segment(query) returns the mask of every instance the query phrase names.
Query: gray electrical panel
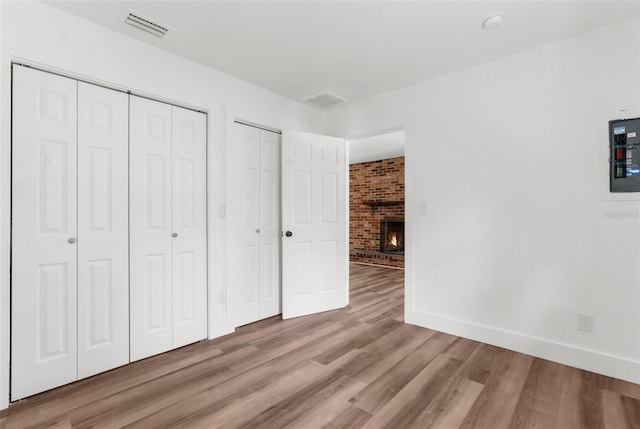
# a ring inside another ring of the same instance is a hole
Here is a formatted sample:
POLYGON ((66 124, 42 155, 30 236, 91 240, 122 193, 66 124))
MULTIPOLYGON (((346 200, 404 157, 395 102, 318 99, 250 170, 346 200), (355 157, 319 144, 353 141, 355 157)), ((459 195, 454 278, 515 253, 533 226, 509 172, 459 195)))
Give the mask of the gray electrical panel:
POLYGON ((613 120, 609 122, 610 152, 610 192, 640 192, 640 118, 633 119, 627 119, 613 120))

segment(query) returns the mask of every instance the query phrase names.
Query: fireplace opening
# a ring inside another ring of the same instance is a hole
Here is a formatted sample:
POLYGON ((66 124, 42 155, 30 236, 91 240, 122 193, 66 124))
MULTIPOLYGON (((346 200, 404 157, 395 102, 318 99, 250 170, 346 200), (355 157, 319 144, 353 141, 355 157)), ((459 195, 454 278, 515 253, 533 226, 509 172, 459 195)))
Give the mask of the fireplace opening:
POLYGON ((385 253, 404 254, 404 219, 399 219, 391 218, 389 219, 385 219, 381 221, 380 232, 380 251, 385 253))

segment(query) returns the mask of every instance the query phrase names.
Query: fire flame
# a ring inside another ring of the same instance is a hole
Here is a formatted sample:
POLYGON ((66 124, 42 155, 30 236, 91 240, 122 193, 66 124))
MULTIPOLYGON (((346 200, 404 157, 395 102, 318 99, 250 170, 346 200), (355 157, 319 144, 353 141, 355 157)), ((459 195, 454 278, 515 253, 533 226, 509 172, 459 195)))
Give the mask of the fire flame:
POLYGON ((389 234, 389 243, 391 247, 397 248, 398 247, 397 234, 394 232, 393 232, 389 234))

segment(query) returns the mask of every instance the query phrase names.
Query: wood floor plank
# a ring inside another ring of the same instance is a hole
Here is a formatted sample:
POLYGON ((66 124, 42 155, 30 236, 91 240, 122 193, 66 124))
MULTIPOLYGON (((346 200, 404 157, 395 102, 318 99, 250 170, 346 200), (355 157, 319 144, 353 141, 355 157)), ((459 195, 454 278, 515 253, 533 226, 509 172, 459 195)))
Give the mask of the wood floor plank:
POLYGON ((604 411, 602 405, 601 389, 599 387, 599 378, 592 373, 584 371, 581 371, 581 382, 579 395, 580 397, 580 415, 581 423, 586 427, 604 427, 604 411))
MULTIPOLYGON (((298 417, 294 420, 283 426, 283 428, 296 428, 303 429, 324 427, 337 420, 336 416, 353 408, 353 404, 348 400, 367 385, 359 380, 350 377, 344 377, 343 388, 322 402, 318 402, 314 408, 308 412, 298 417)), ((367 419, 371 416, 366 415, 367 419)))
POLYGON ((444 429, 459 428, 466 417, 470 409, 484 388, 484 385, 467 379, 462 379, 456 386, 454 392, 450 399, 430 427, 434 429, 444 429))
POLYGON ((41 429, 72 429, 73 427, 69 421, 69 420, 62 416, 59 420, 55 420, 49 423, 44 426, 40 426, 41 429))
POLYGON ((404 307, 404 303, 402 299, 395 300, 395 305, 390 309, 385 309, 378 312, 378 314, 372 314, 365 318, 363 318, 363 322, 372 324, 376 323, 382 320, 398 320, 394 318, 395 316, 402 313, 404 307))
POLYGON ((440 354, 429 363, 396 394, 377 411, 367 425, 371 427, 418 427, 418 424, 414 422, 421 412, 431 401, 435 395, 439 394, 446 380, 442 380, 451 375, 459 367, 460 362, 448 356, 440 354))
POLYGON ((327 331, 332 332, 336 325, 335 321, 330 314, 325 314, 320 317, 310 318, 297 318, 298 323, 294 325, 290 325, 283 329, 277 330, 273 330, 269 333, 265 332, 259 337, 250 341, 250 343, 259 348, 266 350, 279 348, 289 343, 298 341, 305 338, 309 332, 327 331))
POLYGON ((288 320, 275 317, 238 328, 236 333, 208 341, 203 341, 134 363, 15 403, 0 413, 0 429, 71 428, 128 428, 157 429, 235 427, 266 428, 383 428, 400 429, 509 428, 608 429, 640 428, 640 386, 439 332, 404 324, 404 271, 389 268, 351 264, 350 305, 344 309, 288 320))
POLYGON ((190 415, 182 421, 186 424, 196 427, 217 428, 232 428, 247 427, 247 423, 258 416, 266 413, 269 409, 276 407, 279 402, 291 403, 306 387, 314 385, 327 376, 325 367, 312 361, 306 361, 293 371, 288 372, 267 385, 244 396, 242 401, 228 401, 225 407, 214 412, 208 407, 203 408, 196 413, 190 415), (310 381, 304 384, 297 382, 303 378, 310 381), (246 404, 252 404, 248 408, 246 404))
POLYGON ((640 400, 626 396, 622 396, 622 402, 625 412, 626 422, 630 428, 640 428, 640 400))
POLYGON ((113 426, 122 427, 132 422, 163 409, 173 404, 176 396, 182 397, 194 395, 209 388, 214 384, 219 383, 232 377, 233 373, 229 368, 214 361, 208 361, 196 366, 189 367, 184 370, 173 373, 169 376, 153 379, 148 382, 137 386, 136 390, 128 390, 93 403, 79 409, 72 410, 69 414, 69 419, 75 428, 93 428, 113 426))
POLYGON ((403 344, 418 336, 422 336, 424 342, 436 332, 422 328, 393 321, 395 323, 392 329, 385 333, 377 334, 375 340, 365 345, 358 347, 358 349, 366 353, 370 353, 380 356, 385 356, 392 352, 403 344))
POLYGON ((159 355, 68 385, 28 398, 12 405, 1 413, 0 418, 6 416, 7 427, 14 427, 22 429, 41 426, 46 424, 47 420, 54 416, 65 414, 70 410, 87 406, 97 400, 109 397, 119 392, 133 390, 139 385, 153 379, 165 376, 180 369, 205 360, 220 356, 222 352, 218 349, 202 343, 198 343, 166 354, 159 355))
POLYGON ((267 366, 274 366, 280 369, 290 367, 297 364, 301 361, 314 358, 333 345, 334 341, 345 341, 352 336, 358 336, 367 332, 370 327, 354 326, 345 328, 338 325, 339 329, 317 338, 310 335, 305 342, 299 342, 298 347, 291 350, 283 355, 279 355, 263 364, 267 366))
POLYGON ((581 424, 580 409, 581 407, 579 394, 580 394, 581 377, 579 369, 563 366, 562 371, 562 389, 560 394, 559 409, 554 427, 557 429, 574 428, 581 428, 585 427, 581 424))
MULTIPOLYGON (((371 418, 370 414, 355 406, 352 405, 348 408, 340 412, 328 423, 321 428, 326 429, 357 429, 362 427, 366 427, 367 422, 371 418)), ((309 429, 307 428, 300 428, 303 429, 309 429)))
POLYGON ((381 375, 353 398, 353 402, 360 408, 372 414, 376 412, 399 391, 406 385, 424 368, 434 359, 450 344, 456 339, 449 335, 437 333, 436 334, 410 353, 393 367, 381 375))
POLYGON ((602 375, 586 371, 581 373, 583 378, 586 378, 591 385, 597 389, 602 389, 617 393, 621 395, 633 398, 640 400, 640 384, 636 384, 627 382, 602 375))
POLYGON ((350 373, 365 382, 370 383, 374 382, 381 374, 385 374, 397 365, 400 361, 434 336, 437 332, 430 330, 425 330, 421 332, 407 337, 405 341, 400 342, 393 350, 386 354, 370 353, 371 359, 371 365, 369 365, 361 371, 350 373))
POLYGON ((457 338, 443 353, 447 355, 462 361, 467 361, 476 349, 482 345, 479 342, 464 338, 457 338))
POLYGON ((552 427, 555 423, 558 413, 558 407, 562 385, 561 370, 561 366, 545 360, 539 359, 535 359, 532 364, 525 382, 520 394, 517 405, 509 425, 509 429, 520 429, 531 428, 552 427))
POLYGON ((604 429, 633 429, 627 423, 625 408, 622 402, 621 396, 616 393, 606 390, 602 390, 603 413, 604 425, 604 429))
POLYGON ((491 377, 504 365, 505 361, 511 356, 512 352, 501 348, 485 344, 482 344, 478 349, 474 350, 467 361, 462 371, 461 376, 477 382, 481 384, 486 384, 491 377))
POLYGON ((253 418, 244 423, 241 427, 245 429, 249 429, 257 427, 267 427, 280 428, 286 426, 310 411, 323 402, 342 391, 349 382, 351 378, 333 371, 322 378, 298 391, 287 401, 281 401, 253 418))
POLYGON ((185 427, 222 428, 239 427, 249 420, 280 401, 296 393, 302 386, 295 382, 303 377, 314 384, 325 372, 323 366, 311 361, 306 361, 296 367, 279 374, 274 374, 261 378, 259 368, 252 370, 251 385, 245 382, 239 383, 233 379, 228 382, 182 400, 174 402, 172 405, 124 427, 133 428, 160 428, 185 427))
POLYGON ((277 348, 257 349, 259 352, 246 359, 236 360, 228 365, 235 371, 240 371, 271 363, 269 362, 277 361, 281 358, 287 358, 287 355, 307 346, 310 342, 323 338, 326 339, 334 338, 345 330, 338 324, 330 324, 321 328, 310 331, 307 336, 301 339, 297 337, 283 343, 277 348))
POLYGON ((509 352, 509 356, 504 362, 491 376, 463 422, 460 428, 482 428, 486 427, 499 428, 506 428, 511 420, 520 393, 534 359, 530 356, 514 352, 509 352))
POLYGON ((335 337, 332 346, 313 358, 316 361, 325 364, 325 365, 354 349, 362 347, 373 342, 380 336, 392 331, 399 326, 399 322, 387 319, 388 320, 383 320, 376 324, 375 329, 367 330, 363 330, 361 334, 354 336, 352 335, 348 338, 344 340, 338 340, 335 337))

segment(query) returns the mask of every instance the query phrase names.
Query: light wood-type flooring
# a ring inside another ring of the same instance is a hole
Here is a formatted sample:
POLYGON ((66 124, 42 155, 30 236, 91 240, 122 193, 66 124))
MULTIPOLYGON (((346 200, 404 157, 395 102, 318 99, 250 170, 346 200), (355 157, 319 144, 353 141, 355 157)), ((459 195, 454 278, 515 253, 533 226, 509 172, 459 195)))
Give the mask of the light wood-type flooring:
POLYGON ((640 428, 640 385, 628 383, 492 346, 403 323, 403 270, 351 264, 351 305, 345 309, 285 321, 273 318, 240 328, 233 334, 211 341, 204 341, 29 398, 13 405, 0 415, 0 428, 236 428, 418 428, 564 428, 640 428))

